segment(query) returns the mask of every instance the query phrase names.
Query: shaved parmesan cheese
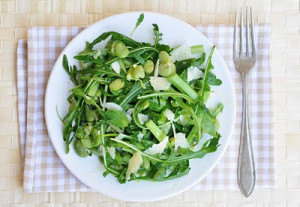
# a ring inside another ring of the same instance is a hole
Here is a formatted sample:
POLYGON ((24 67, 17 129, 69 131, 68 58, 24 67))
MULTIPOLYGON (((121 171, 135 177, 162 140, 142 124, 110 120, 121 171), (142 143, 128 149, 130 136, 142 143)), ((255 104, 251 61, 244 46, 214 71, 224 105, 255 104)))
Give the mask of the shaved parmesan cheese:
POLYGON ((102 106, 109 110, 123 111, 123 108, 119 105, 115 103, 111 102, 107 102, 103 104, 102 105, 102 106))
POLYGON ((189 46, 184 44, 185 45, 182 45, 172 50, 170 54, 171 54, 171 57, 170 57, 173 62, 178 61, 184 60, 187 59, 192 58, 191 50, 189 46))
POLYGON ((109 154, 112 158, 113 159, 115 159, 116 153, 115 148, 113 147, 107 147, 107 150, 109 154))
POLYGON ((133 121, 132 120, 132 119, 131 115, 126 114, 127 117, 129 122, 133 121))
POLYGON ((141 141, 144 136, 145 135, 141 132, 139 132, 139 134, 137 136, 139 141, 141 141))
POLYGON ((162 125, 161 128, 166 134, 168 134, 170 129, 171 125, 172 124, 169 123, 162 125))
POLYGON ((187 80, 188 82, 193 80, 200 79, 198 78, 203 77, 203 73, 199 68, 192 66, 190 66, 187 70, 187 80))
POLYGON ((116 73, 120 74, 120 69, 121 71, 120 65, 118 61, 114 61, 111 65, 111 67, 116 73))
POLYGON ((178 148, 179 147, 183 148, 187 148, 189 147, 189 143, 188 143, 186 138, 185 135, 186 134, 180 133, 176 133, 174 137, 175 145, 175 152, 178 148))
POLYGON ((157 144, 153 144, 151 147, 144 151, 146 153, 150 155, 152 155, 161 154, 165 148, 167 143, 168 143, 168 136, 166 136, 161 142, 157 144))
POLYGON ((154 72, 154 77, 157 77, 158 75, 159 63, 159 59, 158 59, 155 65, 154 72))
POLYGON ((101 51, 99 50, 97 50, 95 54, 93 56, 94 59, 96 59, 101 55, 101 51))
POLYGON ((175 117, 175 115, 170 109, 166 109, 163 113, 169 121, 173 122, 175 117))
POLYGON ((132 116, 131 116, 133 112, 133 108, 131 108, 126 111, 126 115, 130 123, 132 120, 132 116))
POLYGON ((131 115, 132 115, 134 109, 133 108, 129 108, 126 112, 126 114, 131 115))
POLYGON ((165 177, 167 177, 172 173, 174 169, 167 168, 166 172, 165 177))
POLYGON ((120 134, 116 137, 114 138, 117 140, 121 140, 128 135, 123 134, 120 134))
POLYGON ((140 122, 142 125, 149 120, 149 116, 141 113, 138 113, 138 118, 140 122))
POLYGON ((136 173, 138 169, 139 169, 143 162, 143 160, 140 152, 135 152, 129 161, 128 167, 126 173, 126 180, 128 180, 129 179, 131 174, 134 173, 136 173))
POLYGON ((168 81, 169 80, 163 77, 156 77, 152 76, 151 78, 150 76, 150 83, 151 85, 155 91, 166 90, 171 86, 171 83, 168 81))

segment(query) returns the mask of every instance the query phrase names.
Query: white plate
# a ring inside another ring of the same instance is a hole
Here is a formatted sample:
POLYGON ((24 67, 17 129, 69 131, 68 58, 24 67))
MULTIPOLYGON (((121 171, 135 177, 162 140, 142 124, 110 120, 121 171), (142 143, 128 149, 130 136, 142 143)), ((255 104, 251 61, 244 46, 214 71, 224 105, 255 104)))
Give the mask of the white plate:
MULTIPOLYGON (((110 175, 104 178, 102 175, 104 169, 96 156, 92 156, 87 158, 82 158, 76 155, 71 144, 69 154, 65 154, 65 146, 62 135, 63 125, 59 119, 56 112, 57 105, 59 113, 63 115, 67 113, 68 105, 66 98, 69 95, 68 90, 73 86, 62 66, 62 60, 63 54, 66 54, 69 60, 69 64, 74 64, 78 65, 78 62, 72 58, 85 48, 85 42, 93 40, 105 31, 116 31, 129 36, 135 25, 137 19, 141 12, 132 12, 115 15, 104 19, 90 26, 81 32, 67 45, 58 58, 53 68, 48 82, 45 100, 45 114, 48 131, 50 137, 53 145, 58 155, 70 172, 86 185, 95 190, 101 193, 114 198, 130 201, 150 201, 162 199, 179 193, 191 187, 205 177, 216 165, 224 153, 227 146, 231 138, 235 119, 235 97, 233 83, 228 69, 223 59, 216 49, 212 58, 212 62, 215 67, 213 71, 223 82, 222 86, 214 88, 215 93, 210 98, 209 105, 215 105, 219 102, 224 103, 224 110, 218 118, 220 122, 221 145, 216 152, 207 155, 201 159, 195 159, 190 162, 191 169, 188 175, 182 177, 177 179, 163 182, 149 182, 145 181, 135 182, 129 182, 125 184, 119 184, 116 178, 110 175)), ((148 12, 144 12, 145 18, 134 34, 134 39, 138 41, 153 42, 153 37, 152 24, 157 23, 163 35, 163 42, 172 46, 176 46, 182 44, 196 45, 197 44, 203 44, 208 55, 212 45, 206 37, 193 27, 186 23, 173 17, 161 14, 148 12)))

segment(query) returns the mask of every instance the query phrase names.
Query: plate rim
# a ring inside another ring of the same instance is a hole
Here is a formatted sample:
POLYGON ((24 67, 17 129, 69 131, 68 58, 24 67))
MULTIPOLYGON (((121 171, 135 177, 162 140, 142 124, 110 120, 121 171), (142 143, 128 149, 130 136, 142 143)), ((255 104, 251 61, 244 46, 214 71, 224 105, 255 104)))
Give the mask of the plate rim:
POLYGON ((47 114, 48 104, 47 99, 49 99, 49 84, 53 78, 53 74, 54 69, 58 67, 58 64, 62 64, 58 60, 65 54, 66 48, 78 39, 81 33, 96 26, 100 22, 111 19, 115 18, 116 16, 120 16, 129 14, 134 15, 143 13, 146 14, 164 16, 173 20, 181 23, 198 32, 210 46, 214 45, 206 36, 195 27, 188 23, 184 21, 173 16, 157 12, 145 11, 132 11, 130 12, 124 12, 112 15, 99 20, 90 25, 89 25, 82 30, 74 37, 68 43, 63 49, 57 57, 53 66, 52 67, 47 83, 44 99, 44 109, 45 121, 48 134, 56 154, 63 164, 74 177, 87 186, 95 191, 107 196, 113 198, 125 201, 136 201, 140 202, 153 201, 161 200, 167 198, 177 195, 191 188, 208 175, 216 166, 224 155, 227 150, 230 141, 232 140, 233 132, 236 120, 236 95, 233 80, 228 67, 223 57, 218 50, 218 48, 215 49, 215 53, 217 53, 226 67, 224 70, 228 74, 229 80, 229 84, 232 91, 233 100, 232 101, 233 114, 231 127, 229 131, 229 135, 231 135, 224 144, 225 146, 219 156, 210 167, 206 171, 202 176, 197 177, 194 182, 186 186, 175 192, 166 195, 158 196, 155 198, 149 197, 150 199, 144 197, 143 199, 132 199, 132 197, 129 199, 116 195, 109 194, 104 191, 100 191, 95 189, 86 183, 77 176, 68 166, 69 164, 62 158, 61 154, 54 143, 53 138, 53 133, 48 130, 49 126, 49 120, 47 114))

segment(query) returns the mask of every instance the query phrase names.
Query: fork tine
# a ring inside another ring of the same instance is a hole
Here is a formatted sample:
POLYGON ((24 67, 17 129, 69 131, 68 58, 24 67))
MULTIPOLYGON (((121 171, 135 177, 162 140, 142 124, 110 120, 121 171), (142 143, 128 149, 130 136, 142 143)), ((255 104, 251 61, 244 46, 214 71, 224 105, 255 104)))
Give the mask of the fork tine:
POLYGON ((240 56, 242 54, 244 49, 243 42, 243 10, 241 7, 240 22, 240 56))
POLYGON ((233 42, 234 40, 233 45, 233 54, 236 55, 237 53, 237 34, 238 20, 238 11, 236 11, 235 17, 235 21, 234 34, 234 38, 233 42))
POLYGON ((255 38, 254 33, 254 23, 253 18, 252 7, 250 7, 251 22, 251 34, 252 48, 252 55, 254 55, 255 57, 256 53, 255 38))
POLYGON ((249 28, 248 13, 248 7, 246 7, 246 55, 249 56, 249 46, 250 48, 249 41, 249 28))

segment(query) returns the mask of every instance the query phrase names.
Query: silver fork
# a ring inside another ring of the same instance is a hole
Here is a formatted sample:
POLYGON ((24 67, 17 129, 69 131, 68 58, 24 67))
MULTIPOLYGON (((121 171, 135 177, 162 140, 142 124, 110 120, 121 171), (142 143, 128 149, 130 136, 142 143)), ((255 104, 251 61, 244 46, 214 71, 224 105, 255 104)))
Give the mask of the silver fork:
POLYGON ((243 86, 242 92, 243 94, 243 101, 242 124, 240 142, 239 154, 237 172, 237 179, 239 187, 243 195, 247 197, 251 194, 254 188, 255 184, 256 177, 254 160, 253 155, 252 146, 249 127, 248 116, 248 109, 247 88, 248 74, 255 64, 256 60, 256 52, 254 32, 254 27, 252 9, 250 6, 251 28, 251 45, 250 47, 249 30, 249 20, 248 7, 246 7, 246 42, 244 46, 244 38, 243 14, 243 10, 241 7, 240 18, 240 30, 239 49, 237 44, 238 38, 238 10, 236 13, 234 33, 233 58, 237 70, 241 74, 243 86))

